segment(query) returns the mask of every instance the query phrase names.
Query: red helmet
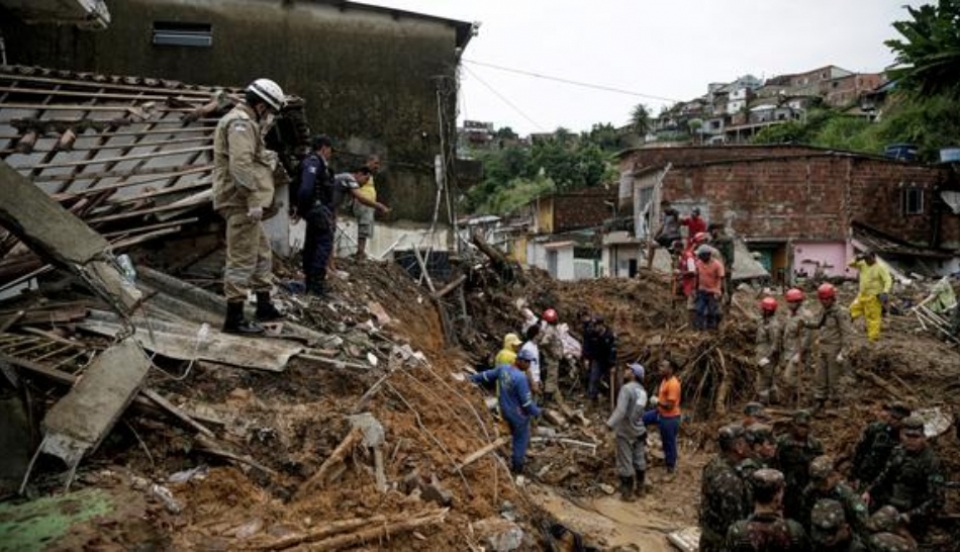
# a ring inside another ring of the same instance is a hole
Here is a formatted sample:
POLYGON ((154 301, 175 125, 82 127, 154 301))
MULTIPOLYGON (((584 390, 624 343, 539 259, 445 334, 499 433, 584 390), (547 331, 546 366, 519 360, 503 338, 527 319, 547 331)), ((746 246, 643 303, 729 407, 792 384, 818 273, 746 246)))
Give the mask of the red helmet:
POLYGON ((760 307, 763 312, 767 312, 772 313, 776 311, 778 305, 776 299, 772 297, 764 297, 760 302, 760 307))
POLYGON ((836 294, 836 288, 832 284, 828 283, 824 283, 819 286, 817 290, 817 295, 820 300, 824 300, 828 299, 835 298, 836 294))
POLYGON ((804 299, 804 295, 803 291, 797 288, 790 288, 785 294, 785 298, 787 302, 802 302, 804 299))
POLYGON ((558 315, 556 310, 552 308, 549 308, 544 311, 542 315, 542 319, 551 324, 556 323, 558 319, 558 315))
POLYGON ((707 232, 698 232, 693 236, 692 243, 695 244, 700 244, 706 242, 710 237, 707 232))

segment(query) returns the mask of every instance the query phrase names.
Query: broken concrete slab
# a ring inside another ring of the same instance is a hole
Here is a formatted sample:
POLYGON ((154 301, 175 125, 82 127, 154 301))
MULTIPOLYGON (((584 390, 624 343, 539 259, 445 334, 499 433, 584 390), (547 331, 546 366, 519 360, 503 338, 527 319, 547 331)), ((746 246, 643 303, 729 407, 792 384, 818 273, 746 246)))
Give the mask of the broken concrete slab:
POLYGON ((36 253, 69 270, 86 282, 94 281, 93 290, 114 304, 122 305, 129 313, 140 303, 142 295, 122 274, 117 263, 113 261, 109 242, 80 219, 65 209, 41 189, 4 162, 0 160, 0 223, 36 253))
MULTIPOLYGON (((209 329, 206 339, 198 338, 199 326, 180 324, 158 320, 144 321, 137 319, 134 339, 146 349, 166 357, 181 360, 200 360, 240 367, 277 372, 283 372, 290 359, 304 351, 304 347, 297 343, 280 339, 241 337, 209 329)), ((76 326, 83 330, 113 338, 126 330, 118 316, 108 312, 93 310, 89 318, 76 326)))
POLYGON ((510 552, 519 549, 523 543, 524 532, 516 523, 502 518, 490 517, 472 524, 473 532, 484 545, 486 550, 498 552, 510 552))
MULTIPOLYGON (((96 449, 138 393, 152 364, 135 340, 128 338, 104 351, 85 371, 84 375, 64 398, 60 400, 49 410, 42 423, 44 438, 34 458, 41 452, 56 456, 65 461, 71 470, 66 486, 69 487, 76 466, 84 455, 96 449)), ((24 484, 29 476, 29 468, 24 484)))

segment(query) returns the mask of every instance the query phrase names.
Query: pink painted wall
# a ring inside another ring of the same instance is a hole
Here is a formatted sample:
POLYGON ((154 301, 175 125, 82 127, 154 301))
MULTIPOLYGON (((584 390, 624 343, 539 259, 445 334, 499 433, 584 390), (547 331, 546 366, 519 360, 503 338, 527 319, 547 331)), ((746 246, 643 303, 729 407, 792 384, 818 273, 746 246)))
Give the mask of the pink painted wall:
POLYGON ((846 242, 793 242, 793 271, 796 276, 805 274, 809 277, 813 276, 819 262, 828 276, 840 276, 850 278, 856 277, 855 271, 846 266, 852 250, 846 242))

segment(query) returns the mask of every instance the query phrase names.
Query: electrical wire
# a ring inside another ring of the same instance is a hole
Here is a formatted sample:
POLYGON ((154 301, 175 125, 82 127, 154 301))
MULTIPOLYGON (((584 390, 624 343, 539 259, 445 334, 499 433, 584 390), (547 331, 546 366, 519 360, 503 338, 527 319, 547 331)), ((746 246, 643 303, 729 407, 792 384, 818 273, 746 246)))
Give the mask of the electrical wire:
POLYGON ((479 82, 526 120, 542 131, 547 131, 544 127, 530 117, 508 99, 487 83, 472 70, 466 66, 462 67, 479 82))
POLYGON ((627 90, 610 86, 596 84, 559 77, 547 75, 519 69, 511 68, 499 65, 462 58, 462 61, 466 63, 521 75, 597 90, 667 102, 676 103, 681 101, 681 100, 627 90))

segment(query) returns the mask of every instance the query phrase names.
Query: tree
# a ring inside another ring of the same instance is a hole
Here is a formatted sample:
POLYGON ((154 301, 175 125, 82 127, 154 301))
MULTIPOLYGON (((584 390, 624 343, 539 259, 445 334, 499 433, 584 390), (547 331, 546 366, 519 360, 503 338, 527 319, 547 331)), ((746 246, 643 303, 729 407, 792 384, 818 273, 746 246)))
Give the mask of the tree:
POLYGON ((635 105, 631 113, 630 122, 632 130, 639 136, 643 138, 649 133, 651 126, 650 114, 648 109, 643 103, 635 105))
POLYGON ((902 67, 890 71, 890 76, 906 89, 921 95, 933 95, 944 94, 960 98, 960 4, 960 0, 939 0, 938 6, 924 5, 918 8, 906 7, 913 20, 893 22, 893 27, 903 36, 904 40, 894 39, 885 42, 895 53, 902 67))
POLYGON ((561 126, 556 129, 553 134, 553 140, 561 146, 565 146, 569 145, 572 140, 574 136, 572 132, 568 129, 561 126))
POLYGON ((494 137, 501 140, 517 140, 519 137, 517 133, 509 126, 505 126, 497 129, 494 134, 494 137))

